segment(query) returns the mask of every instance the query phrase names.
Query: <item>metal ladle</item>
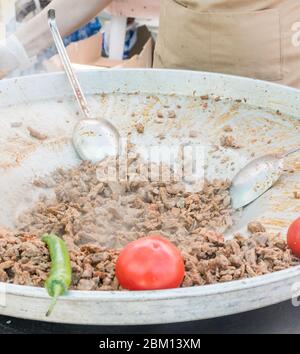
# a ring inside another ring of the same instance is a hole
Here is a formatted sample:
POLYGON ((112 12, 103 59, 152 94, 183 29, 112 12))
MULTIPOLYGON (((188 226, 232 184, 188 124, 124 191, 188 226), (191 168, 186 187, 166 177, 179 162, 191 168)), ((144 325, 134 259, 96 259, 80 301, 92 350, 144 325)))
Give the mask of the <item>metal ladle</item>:
POLYGON ((268 154, 254 160, 249 163, 233 178, 230 193, 232 201, 232 206, 234 209, 238 209, 251 203, 263 194, 275 184, 283 173, 283 167, 284 159, 288 156, 299 151, 300 151, 300 147, 281 154, 268 154))
POLYGON ((78 80, 72 68, 71 63, 64 45, 63 41, 56 24, 54 8, 48 11, 48 21, 54 42, 66 73, 82 112, 84 116, 76 125, 73 132, 73 144, 77 152, 81 159, 95 162, 103 160, 106 156, 116 156, 119 151, 119 145, 120 137, 116 127, 108 121, 102 118, 95 118, 91 116, 89 107, 78 80))

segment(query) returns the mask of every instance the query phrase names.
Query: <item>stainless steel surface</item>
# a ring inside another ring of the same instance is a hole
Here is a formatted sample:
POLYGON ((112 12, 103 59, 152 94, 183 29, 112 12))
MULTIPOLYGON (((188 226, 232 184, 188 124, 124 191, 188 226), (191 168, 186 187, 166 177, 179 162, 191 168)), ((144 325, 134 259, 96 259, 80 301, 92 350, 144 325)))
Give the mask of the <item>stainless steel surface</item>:
MULTIPOLYGON (((231 178, 252 159, 268 153, 278 153, 299 147, 300 126, 299 121, 300 91, 286 87, 249 79, 216 74, 175 70, 121 70, 85 71, 78 74, 91 109, 98 115, 111 121, 124 135, 130 132, 134 145, 147 147, 159 144, 175 147, 192 142, 203 145, 206 149, 207 178, 231 178), (221 148, 219 142, 224 133, 224 125, 230 125, 234 136, 241 149, 221 148), (138 121, 145 127, 144 134, 138 134, 135 127, 138 121), (163 123, 157 123, 157 110, 164 112, 163 123), (176 112, 176 118, 167 118, 169 109, 176 112), (200 96, 210 94, 210 100, 202 100, 200 96)), ((1 314, 9 316, 66 323, 95 324, 101 325, 166 323, 211 318, 256 309, 289 299, 293 294, 293 287, 300 279, 300 267, 294 267, 287 270, 249 279, 205 286, 158 291, 128 292, 99 292, 71 291, 59 300, 50 319, 45 319, 44 315, 49 304, 49 297, 44 289, 10 284, 0 284, 6 288, 6 306, 0 307, 1 314)), ((1 98, 0 103, 0 193, 0 224, 12 228, 19 213, 31 206, 42 195, 53 195, 51 189, 43 191, 32 185, 33 179, 50 173, 60 166, 71 167, 81 163, 72 146, 72 133, 77 122, 73 96, 65 75, 58 73, 0 81, 1 98), (42 142, 30 137, 27 130, 28 125, 48 135, 48 139, 42 142), (11 126, 14 121, 23 123, 18 129, 11 126)), ((285 158, 285 168, 290 173, 285 173, 271 189, 236 215, 234 228, 227 233, 226 237, 232 237, 235 231, 247 236, 247 223, 251 220, 261 221, 269 232, 280 232, 284 238, 288 225, 300 214, 300 201, 294 198, 293 192, 300 190, 300 166, 298 153, 285 158)))
POLYGON ((178 323, 137 326, 93 326, 45 323, 41 322, 31 321, 8 317, 0 316, 0 334, 10 334, 17 333, 24 334, 35 333, 44 334, 48 333, 87 334, 91 333, 104 335, 115 334, 143 334, 187 334, 285 334, 300 334, 300 306, 294 307, 290 300, 282 303, 252 311, 242 313, 234 315, 211 319, 178 323))
POLYGON ((69 80, 76 98, 78 102, 85 119, 81 119, 75 127, 73 134, 73 144, 81 159, 95 162, 103 160, 106 156, 116 156, 119 151, 119 145, 120 137, 118 132, 114 125, 104 119, 92 119, 89 107, 79 82, 72 68, 72 66, 56 23, 54 9, 49 9, 48 14, 48 20, 53 39, 57 49, 64 68, 69 80))

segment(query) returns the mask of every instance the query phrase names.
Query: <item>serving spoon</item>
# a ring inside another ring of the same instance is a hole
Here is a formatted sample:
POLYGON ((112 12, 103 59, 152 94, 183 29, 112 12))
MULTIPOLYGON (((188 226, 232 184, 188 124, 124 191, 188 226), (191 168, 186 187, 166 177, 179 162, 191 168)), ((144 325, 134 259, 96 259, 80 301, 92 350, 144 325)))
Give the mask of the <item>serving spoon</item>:
POLYGON ((119 151, 119 143, 120 139, 119 132, 112 123, 102 118, 92 117, 91 113, 79 82, 72 68, 72 66, 56 23, 55 9, 50 9, 48 12, 48 22, 53 38, 56 47, 66 73, 82 112, 84 118, 78 121, 73 132, 73 144, 75 149, 82 160, 88 160, 94 162, 102 161, 106 156, 116 156, 119 151))
POLYGON ((282 154, 268 154, 253 160, 240 170, 237 175, 233 178, 230 193, 232 201, 232 206, 234 209, 238 209, 251 203, 263 194, 275 184, 283 173, 283 167, 284 159, 288 156, 299 151, 300 151, 300 147, 299 147, 282 154))

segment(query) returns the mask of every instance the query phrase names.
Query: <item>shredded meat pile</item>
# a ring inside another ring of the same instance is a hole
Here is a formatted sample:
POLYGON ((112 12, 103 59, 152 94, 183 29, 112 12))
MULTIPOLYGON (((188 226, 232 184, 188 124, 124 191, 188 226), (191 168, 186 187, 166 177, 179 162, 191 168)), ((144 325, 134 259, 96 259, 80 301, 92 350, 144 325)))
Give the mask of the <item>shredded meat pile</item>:
MULTIPOLYGON (((36 236, 23 233, 15 234, 0 229, 0 281, 22 285, 39 286, 44 286, 44 283, 48 276, 51 264, 48 250, 44 243, 36 236)), ((73 244, 72 240, 66 240, 70 256, 72 268, 72 289, 85 290, 107 290, 118 289, 119 286, 114 274, 115 263, 119 252, 112 249, 107 249, 94 245, 87 245, 79 247, 73 244)))
POLYGON ((240 147, 241 146, 237 143, 232 135, 226 135, 228 136, 222 135, 220 139, 220 145, 223 147, 228 148, 239 149, 240 147))
MULTIPOLYGON (((24 285, 43 286, 50 269, 50 260, 48 250, 39 237, 45 233, 54 233, 63 238, 69 250, 72 264, 72 288, 83 290, 121 290, 115 275, 115 265, 120 249, 129 242, 145 235, 160 234, 172 241, 181 251, 184 258, 186 272, 182 286, 186 287, 228 281, 260 275, 284 269, 297 264, 298 260, 291 254, 284 240, 280 236, 267 233, 262 224, 255 222, 248 224, 248 231, 252 234, 249 238, 237 235, 231 240, 225 240, 220 232, 232 224, 229 191, 230 183, 226 181, 205 181, 202 189, 197 192, 187 192, 184 185, 178 182, 152 182, 148 179, 142 181, 106 182, 99 181, 97 169, 106 170, 105 162, 95 165, 85 162, 77 167, 67 170, 58 170, 51 176, 33 182, 37 187, 54 188, 55 198, 51 200, 42 199, 30 210, 21 215, 16 232, 0 230, 0 281, 24 285)), ((136 172, 140 169, 133 164, 136 172)))
MULTIPOLYGON (((223 236, 213 231, 203 231, 203 237, 197 241, 193 242, 189 247, 183 251, 185 260, 186 275, 182 286, 190 286, 208 284, 219 282, 224 282, 243 278, 247 278, 282 270, 294 265, 299 264, 299 260, 293 256, 287 246, 286 242, 281 238, 279 234, 274 235, 259 231, 255 232, 249 237, 244 237, 240 235, 236 235, 233 239, 224 241, 223 236)), ((262 224, 259 228, 263 228, 262 224)))
MULTIPOLYGON (((168 238, 175 243, 189 243, 191 235, 198 236, 203 228, 216 229, 224 229, 232 224, 229 190, 230 185, 228 181, 217 180, 210 182, 204 182, 203 188, 198 193, 186 192, 183 184, 174 181, 166 183, 146 181, 136 182, 116 182, 102 183, 97 177, 97 168, 103 169, 106 167, 105 163, 94 165, 85 161, 78 167, 68 170, 58 170, 52 177, 50 185, 54 185, 56 197, 54 201, 42 200, 31 210, 20 216, 18 230, 39 236, 45 233, 54 233, 58 235, 71 237, 77 245, 95 242, 99 245, 117 249, 138 238, 153 233, 158 233, 168 238)), ((39 181, 34 182, 40 186, 49 186, 49 181, 39 181)))
MULTIPOLYGON (((248 238, 237 235, 234 239, 225 241, 222 235, 216 232, 203 229, 200 237, 192 240, 188 246, 179 245, 184 258, 186 272, 182 286, 185 287, 222 282, 252 277, 284 269, 294 265, 299 264, 299 260, 292 256, 284 240, 278 235, 272 235, 259 231, 248 238)), ((25 233, 15 234, 0 230, 0 281, 23 285, 43 286, 50 268, 50 260, 48 250, 42 241, 37 237, 25 233)), ((72 267, 72 289, 83 290, 122 290, 115 276, 114 270, 116 261, 119 251, 94 245, 76 246, 71 238, 65 238, 69 250, 72 267)))

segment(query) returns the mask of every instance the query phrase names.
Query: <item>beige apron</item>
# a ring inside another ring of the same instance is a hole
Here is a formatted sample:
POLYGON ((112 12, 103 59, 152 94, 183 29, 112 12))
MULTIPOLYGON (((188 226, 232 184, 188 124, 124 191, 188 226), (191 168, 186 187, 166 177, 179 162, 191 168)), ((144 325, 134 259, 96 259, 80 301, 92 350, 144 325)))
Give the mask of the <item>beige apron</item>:
POLYGON ((300 87, 300 48, 293 44, 293 39, 297 41, 297 28, 299 40, 300 36, 300 0, 162 0, 160 22, 160 29, 155 52, 154 67, 181 68, 225 73, 246 76, 281 83, 292 86, 300 87))

